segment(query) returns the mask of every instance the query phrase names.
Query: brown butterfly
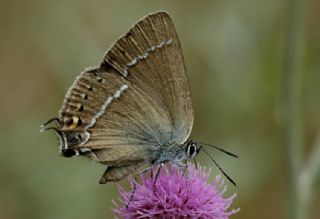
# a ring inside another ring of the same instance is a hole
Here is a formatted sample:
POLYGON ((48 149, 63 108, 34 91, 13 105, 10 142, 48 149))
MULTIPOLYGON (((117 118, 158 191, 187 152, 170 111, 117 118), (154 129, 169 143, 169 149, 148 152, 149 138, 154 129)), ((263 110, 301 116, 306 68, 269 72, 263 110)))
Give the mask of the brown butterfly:
MULTIPOLYGON (((185 67, 180 43, 170 16, 165 12, 157 12, 147 16, 138 22, 122 37, 112 45, 105 55, 100 65, 85 71, 77 78, 67 93, 58 117, 50 120, 43 125, 43 130, 54 129, 60 139, 60 152, 62 156, 69 157, 77 155, 86 156, 108 166, 101 179, 100 183, 121 180, 144 164, 149 164, 149 169, 155 164, 161 165, 170 161, 179 166, 187 167, 186 161, 195 157, 203 147, 188 139, 192 128, 194 118, 191 98, 191 94, 185 67), (56 127, 44 128, 50 123, 56 121, 56 127)), ((236 156, 213 145, 209 145, 229 154, 236 156)))

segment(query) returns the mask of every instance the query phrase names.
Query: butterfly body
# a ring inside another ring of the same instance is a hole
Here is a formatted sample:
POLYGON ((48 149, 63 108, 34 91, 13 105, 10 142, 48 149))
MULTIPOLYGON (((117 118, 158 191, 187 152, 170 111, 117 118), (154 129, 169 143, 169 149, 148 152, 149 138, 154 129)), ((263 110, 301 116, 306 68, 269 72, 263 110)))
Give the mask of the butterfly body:
POLYGON ((67 92, 58 117, 50 120, 44 124, 43 130, 51 129, 55 130, 59 138, 60 144, 59 149, 61 156, 70 157, 78 155, 88 157, 107 166, 106 170, 101 178, 100 183, 120 180, 145 164, 150 165, 172 162, 180 166, 184 166, 187 160, 193 158, 199 151, 196 144, 188 140, 194 120, 191 98, 191 93, 185 67, 180 43, 170 16, 165 12, 157 12, 147 16, 138 22, 123 36, 111 46, 104 56, 100 65, 86 70, 78 76, 67 92), (54 120, 56 127, 45 127, 54 120))
POLYGON ((138 22, 122 37, 112 45, 105 55, 100 65, 86 70, 78 76, 66 94, 59 116, 55 119, 57 126, 50 128, 55 130, 58 135, 60 143, 60 152, 62 156, 71 157, 76 155, 87 156, 107 166, 103 181, 116 181, 126 176, 143 164, 159 164, 170 161, 181 163, 188 158, 186 152, 186 143, 191 131, 193 122, 193 110, 191 100, 191 94, 187 77, 180 44, 176 31, 169 15, 163 11, 148 15, 138 22))

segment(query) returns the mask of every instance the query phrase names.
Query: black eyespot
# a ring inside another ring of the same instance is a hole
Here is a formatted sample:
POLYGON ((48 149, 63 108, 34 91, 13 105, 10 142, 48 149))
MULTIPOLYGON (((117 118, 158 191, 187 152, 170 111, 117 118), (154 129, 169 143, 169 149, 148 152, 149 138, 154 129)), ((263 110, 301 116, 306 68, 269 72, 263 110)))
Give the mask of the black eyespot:
POLYGON ((71 149, 67 149, 62 151, 62 155, 65 157, 71 157, 76 155, 77 153, 75 150, 71 149))
POLYGON ((82 135, 81 134, 77 134, 76 137, 80 140, 78 141, 82 142, 82 135))
POLYGON ((78 121, 77 126, 79 126, 83 123, 81 118, 79 118, 78 121))
POLYGON ((78 109, 78 111, 82 112, 84 110, 84 106, 81 104, 78 109))
POLYGON ((73 118, 66 118, 65 120, 65 124, 68 126, 71 126, 73 123, 73 118))

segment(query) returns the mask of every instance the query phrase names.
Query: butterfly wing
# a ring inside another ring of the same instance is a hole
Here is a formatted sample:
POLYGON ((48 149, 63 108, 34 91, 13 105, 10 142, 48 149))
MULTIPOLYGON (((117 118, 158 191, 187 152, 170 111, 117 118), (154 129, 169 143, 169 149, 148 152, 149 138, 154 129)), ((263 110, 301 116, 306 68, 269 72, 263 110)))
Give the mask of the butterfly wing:
POLYGON ((62 150, 71 149, 76 149, 82 151, 91 150, 90 156, 100 162, 114 166, 119 166, 128 165, 133 162, 148 160, 150 153, 156 145, 160 144, 162 139, 170 135, 171 125, 167 111, 134 84, 125 78, 110 66, 104 65, 98 68, 87 71, 83 73, 77 78, 67 94, 64 103, 60 112, 60 117, 59 121, 62 121, 59 129, 63 143, 62 150), (158 123, 154 121, 162 121, 158 123))
POLYGON ((107 182, 118 181, 126 177, 131 173, 140 167, 143 163, 141 162, 139 163, 133 163, 129 166, 114 167, 116 166, 107 167, 99 182, 101 184, 106 184, 107 182))
POLYGON ((79 76, 67 93, 60 113, 57 131, 59 135, 61 144, 61 151, 68 151, 68 149, 76 149, 83 153, 88 152, 89 156, 100 162, 113 166, 121 167, 142 161, 150 161, 159 146, 174 143, 180 144, 186 141, 191 131, 193 120, 193 113, 190 90, 184 64, 180 43, 169 15, 163 12, 159 12, 150 15, 140 21, 130 29, 128 33, 117 41, 106 54, 102 63, 99 67, 86 71, 79 76))
POLYGON ((150 15, 140 21, 132 27, 128 33, 117 41, 105 55, 104 61, 112 66, 126 78, 134 83, 144 91, 148 93, 152 93, 154 99, 162 104, 167 110, 169 114, 173 129, 171 131, 171 141, 180 144, 185 142, 189 136, 193 125, 193 111, 191 99, 191 94, 185 67, 180 43, 170 16, 164 12, 159 12, 150 15))

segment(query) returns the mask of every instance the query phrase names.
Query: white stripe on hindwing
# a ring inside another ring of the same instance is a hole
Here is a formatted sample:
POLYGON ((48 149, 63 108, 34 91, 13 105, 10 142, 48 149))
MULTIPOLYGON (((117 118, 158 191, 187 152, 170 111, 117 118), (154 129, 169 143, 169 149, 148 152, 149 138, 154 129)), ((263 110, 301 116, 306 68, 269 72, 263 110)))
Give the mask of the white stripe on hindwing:
POLYGON ((95 114, 91 120, 91 121, 86 127, 85 125, 85 129, 88 129, 94 126, 97 121, 97 119, 103 115, 106 111, 107 107, 111 104, 113 100, 119 98, 123 93, 127 88, 128 90, 128 86, 127 84, 123 84, 112 96, 109 96, 101 107, 99 111, 95 114))

